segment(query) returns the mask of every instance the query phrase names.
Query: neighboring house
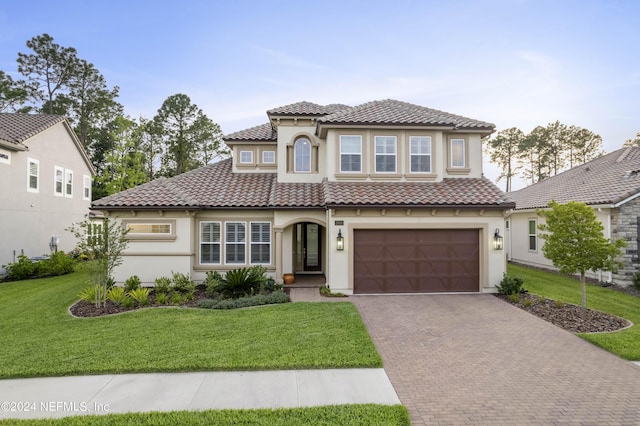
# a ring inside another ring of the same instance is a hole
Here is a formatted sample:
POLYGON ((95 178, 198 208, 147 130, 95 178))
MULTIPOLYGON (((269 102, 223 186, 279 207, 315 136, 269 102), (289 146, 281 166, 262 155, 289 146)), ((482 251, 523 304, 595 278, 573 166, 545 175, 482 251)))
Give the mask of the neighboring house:
POLYGON ((94 202, 93 207, 119 219, 129 230, 130 244, 115 278, 119 283, 135 273, 148 285, 157 277, 170 275, 172 271, 190 274, 195 280, 203 280, 207 271, 221 271, 261 264, 280 282, 284 273, 325 274, 327 284, 335 291, 350 293, 463 292, 493 292, 506 269, 506 252, 493 249, 494 232, 504 235, 504 216, 515 204, 482 174, 482 137, 495 131, 493 124, 393 100, 369 102, 355 107, 301 102, 266 111, 270 122, 224 136, 224 140, 232 149, 233 157, 169 179, 162 178, 94 202))
POLYGON ((0 113, 0 192, 2 199, 0 206, 0 266, 14 261, 21 252, 30 258, 50 254, 53 250, 71 251, 76 245, 75 237, 65 229, 88 214, 91 201, 91 184, 94 171, 82 146, 66 119, 62 116, 39 114, 0 113))
POLYGON ((509 194, 516 202, 516 207, 507 220, 507 245, 510 260, 528 265, 554 269, 551 261, 545 258, 542 252, 543 241, 539 236, 538 225, 545 220, 536 214, 536 209, 545 208, 552 199, 562 204, 571 201, 584 202, 594 208, 597 217, 604 226, 604 236, 613 241, 622 238, 628 242, 623 255, 619 260, 624 264, 616 273, 595 271, 589 274, 591 278, 628 286, 632 281, 633 274, 638 271, 638 227, 640 223, 640 166, 640 147, 630 147, 620 149, 520 190, 509 194))

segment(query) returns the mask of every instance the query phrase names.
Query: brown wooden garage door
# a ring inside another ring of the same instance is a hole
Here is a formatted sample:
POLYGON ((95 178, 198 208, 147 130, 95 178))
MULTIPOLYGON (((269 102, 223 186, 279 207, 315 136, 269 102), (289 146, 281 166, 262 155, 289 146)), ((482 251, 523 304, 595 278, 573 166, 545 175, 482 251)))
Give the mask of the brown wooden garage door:
POLYGON ((354 293, 395 293, 479 292, 479 233, 478 229, 426 230, 354 230, 354 293))

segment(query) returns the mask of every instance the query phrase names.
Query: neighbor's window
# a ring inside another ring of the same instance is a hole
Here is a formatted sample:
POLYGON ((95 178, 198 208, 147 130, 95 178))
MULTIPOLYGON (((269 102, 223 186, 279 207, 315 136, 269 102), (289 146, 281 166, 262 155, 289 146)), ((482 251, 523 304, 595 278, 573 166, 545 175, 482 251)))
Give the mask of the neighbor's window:
POLYGON ((86 175, 83 175, 83 199, 86 200, 90 200, 91 198, 91 177, 86 175))
POLYGON ((56 166, 55 165, 54 172, 54 195, 61 196, 63 195, 64 177, 64 169, 60 167, 56 166))
POLYGON ((466 167, 465 160, 465 139, 451 139, 451 168, 462 168, 466 167))
POLYGON ((362 172, 362 137, 358 135, 340 135, 340 172, 362 172))
POLYGON ((171 223, 127 223, 128 235, 137 234, 152 234, 156 235, 161 234, 172 235, 171 223))
POLYGON ((262 154, 262 162, 265 164, 274 164, 275 162, 275 151, 263 151, 262 154))
POLYGON ((28 185, 27 190, 30 192, 39 192, 39 161, 34 159, 28 158, 28 185))
POLYGON ((243 164, 249 164, 253 163, 253 152, 251 151, 241 151, 240 154, 240 163, 243 164))
POLYGON ((311 143, 308 139, 304 138, 300 138, 295 142, 294 147, 294 172, 311 172, 311 143))
POLYGON ((220 222, 200 222, 200 264, 221 264, 221 226, 220 222))
POLYGON ((65 188, 66 186, 65 195, 67 197, 72 197, 73 195, 73 171, 67 170, 65 170, 65 188))
POLYGON ((11 162, 11 154, 9 151, 1 150, 0 151, 0 163, 10 164, 11 162))
POLYGON ((225 263, 230 264, 243 264, 247 261, 245 260, 246 252, 245 246, 246 240, 246 232, 245 228, 246 226, 244 222, 225 222, 225 263))
POLYGON ((396 136, 375 136, 375 172, 381 172, 392 173, 396 172, 396 136))
POLYGON ((529 220, 529 231, 528 229, 529 237, 529 250, 532 251, 536 251, 537 249, 537 221, 535 220, 529 220))
POLYGON ((410 173, 431 173, 431 136, 410 136, 410 173))
POLYGON ((271 262, 270 256, 271 250, 271 222, 251 222, 251 231, 250 258, 251 264, 270 264, 271 262))

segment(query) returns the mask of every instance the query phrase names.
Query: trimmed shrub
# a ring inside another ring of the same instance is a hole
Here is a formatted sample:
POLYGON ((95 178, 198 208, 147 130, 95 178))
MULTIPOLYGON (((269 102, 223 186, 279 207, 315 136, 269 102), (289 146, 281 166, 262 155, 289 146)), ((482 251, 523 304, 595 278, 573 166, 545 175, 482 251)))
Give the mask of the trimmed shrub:
POLYGON ((276 291, 268 295, 261 294, 233 299, 216 300, 208 299, 204 299, 198 302, 198 307, 209 309, 234 309, 255 306, 271 304, 286 303, 290 301, 289 296, 282 291, 276 291))
POLYGON ((519 294, 524 292, 523 285, 523 280, 518 277, 512 277, 505 274, 499 285, 495 286, 498 290, 499 294, 506 295, 519 294))
POLYGON ((134 275, 125 280, 125 289, 128 293, 129 292, 136 290, 140 288, 141 282, 140 278, 136 275, 134 275))
POLYGON ((8 280, 21 280, 35 276, 37 265, 33 262, 25 255, 21 254, 18 257, 16 262, 7 264, 9 265, 2 265, 6 270, 8 280))
POLYGON ((52 254, 48 259, 40 261, 36 263, 36 274, 41 277, 65 275, 74 272, 76 262, 71 256, 67 256, 63 251, 59 251, 52 254))
POLYGON ((217 271, 208 271, 206 274, 206 278, 204 283, 206 287, 205 291, 205 295, 210 298, 215 299, 219 298, 220 294, 217 288, 220 283, 222 279, 222 275, 217 271))
POLYGON ((164 305, 168 303, 168 294, 166 293, 160 293, 156 295, 156 302, 159 304, 164 305))
POLYGON ((180 292, 173 292, 171 296, 171 304, 176 305, 180 305, 182 302, 182 296, 180 292))
POLYGON ((155 279, 155 285, 154 289, 157 295, 162 294, 168 295, 170 293, 171 289, 171 279, 167 277, 161 277, 155 279))
POLYGON ((95 304, 97 303, 98 291, 98 286, 93 285, 89 285, 91 286, 86 287, 78 296, 80 299, 90 303, 95 304))
POLYGON ((188 274, 177 273, 173 272, 172 274, 173 278, 173 289, 180 292, 193 292, 195 289, 195 283, 193 282, 188 274))

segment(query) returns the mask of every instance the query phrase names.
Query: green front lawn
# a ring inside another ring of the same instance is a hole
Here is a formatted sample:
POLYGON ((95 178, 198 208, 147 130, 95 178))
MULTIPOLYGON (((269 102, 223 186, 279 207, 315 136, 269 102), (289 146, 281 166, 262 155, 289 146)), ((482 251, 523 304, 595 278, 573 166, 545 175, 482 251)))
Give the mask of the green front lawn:
MULTIPOLYGON (((633 322, 633 326, 625 330, 611 333, 587 334, 579 334, 579 336, 623 358, 630 360, 640 360, 640 298, 632 296, 599 286, 587 284, 587 307, 624 318, 633 322)), ((531 293, 564 302, 581 305, 581 293, 580 284, 578 280, 556 274, 515 265, 509 265, 508 270, 509 275, 522 278, 524 282, 524 288, 531 293)))
POLYGON ((245 410, 180 411, 165 413, 159 412, 67 417, 60 419, 30 420, 19 421, 13 420, 4 421, 0 420, 0 425, 7 424, 52 425, 50 426, 65 425, 127 425, 135 426, 142 425, 257 425, 273 426, 306 425, 395 425, 402 426, 410 424, 409 414, 404 406, 398 405, 391 406, 368 404, 301 408, 245 410))
POLYGON ((355 307, 350 303, 294 303, 228 311, 176 308, 157 308, 134 311, 119 315, 96 318, 74 318, 68 312, 68 307, 77 301, 77 295, 87 284, 87 277, 79 272, 61 277, 5 283, 0 284, 0 343, 0 378, 116 373, 220 370, 246 370, 330 368, 381 367, 382 362, 355 307))

